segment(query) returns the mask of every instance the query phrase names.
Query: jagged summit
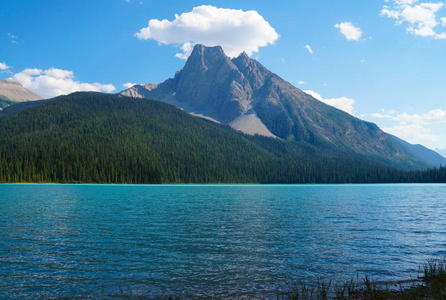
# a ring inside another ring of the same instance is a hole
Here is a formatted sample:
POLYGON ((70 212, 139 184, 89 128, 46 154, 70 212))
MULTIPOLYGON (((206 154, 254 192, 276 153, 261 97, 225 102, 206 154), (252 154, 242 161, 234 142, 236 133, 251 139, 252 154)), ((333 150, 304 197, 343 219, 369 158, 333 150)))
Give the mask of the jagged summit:
POLYGON ((198 44, 196 45, 195 45, 193 50, 188 60, 191 59, 197 58, 201 60, 206 61, 208 64, 210 61, 213 63, 219 59, 226 59, 227 57, 224 52, 221 46, 207 47, 203 45, 199 44, 198 44))
POLYGON ((26 101, 38 100, 42 100, 43 98, 32 92, 23 87, 17 80, 9 79, 4 79, 0 81, 0 99, 13 101, 17 102, 26 101))
POLYGON ((284 80, 244 53, 232 59, 225 55, 221 46, 207 47, 196 44, 184 67, 171 79, 156 85, 139 85, 123 91, 119 94, 126 96, 140 97, 158 100, 173 104, 193 114, 212 119, 248 134, 254 134, 305 142, 315 145, 329 145, 343 151, 399 158, 403 154, 375 124, 362 121, 344 112, 320 102, 284 80))

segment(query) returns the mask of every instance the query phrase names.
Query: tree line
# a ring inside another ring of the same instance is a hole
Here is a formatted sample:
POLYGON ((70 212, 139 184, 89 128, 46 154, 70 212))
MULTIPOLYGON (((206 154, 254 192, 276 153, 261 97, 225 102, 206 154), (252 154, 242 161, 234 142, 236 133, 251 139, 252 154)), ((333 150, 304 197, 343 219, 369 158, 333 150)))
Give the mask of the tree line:
POLYGON ((301 142, 290 142, 258 136, 246 136, 227 127, 193 117, 173 106, 161 102, 94 93, 75 93, 25 110, 0 121, 0 182, 77 183, 123 183, 144 184, 167 183, 385 183, 420 182, 446 182, 446 172, 444 167, 426 170, 403 171, 397 167, 390 167, 385 162, 347 153, 337 153, 301 142))

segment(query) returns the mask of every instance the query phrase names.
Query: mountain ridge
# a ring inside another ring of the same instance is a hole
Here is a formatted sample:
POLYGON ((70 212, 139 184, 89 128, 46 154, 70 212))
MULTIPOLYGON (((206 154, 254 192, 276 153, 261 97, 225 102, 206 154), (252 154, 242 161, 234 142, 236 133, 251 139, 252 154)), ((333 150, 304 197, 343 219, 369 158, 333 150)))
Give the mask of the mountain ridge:
POLYGON ((446 166, 446 158, 440 154, 421 145, 417 144, 412 144, 405 141, 393 135, 388 134, 393 142, 397 144, 408 156, 413 157, 419 160, 429 164, 435 166, 435 167, 446 166))
POLYGON ((121 95, 152 99, 169 103, 181 108, 190 113, 207 117, 251 135, 256 134, 288 140, 301 141, 320 146, 333 145, 342 151, 373 155, 380 155, 396 160, 402 159, 406 156, 375 124, 363 121, 347 113, 325 104, 300 90, 267 69, 257 61, 250 58, 244 53, 232 59, 226 56, 220 46, 210 47, 196 44, 184 67, 171 78, 159 84, 138 85, 118 93, 121 95))
POLYGON ((442 149, 436 148, 435 149, 434 151, 446 158, 446 149, 442 149))

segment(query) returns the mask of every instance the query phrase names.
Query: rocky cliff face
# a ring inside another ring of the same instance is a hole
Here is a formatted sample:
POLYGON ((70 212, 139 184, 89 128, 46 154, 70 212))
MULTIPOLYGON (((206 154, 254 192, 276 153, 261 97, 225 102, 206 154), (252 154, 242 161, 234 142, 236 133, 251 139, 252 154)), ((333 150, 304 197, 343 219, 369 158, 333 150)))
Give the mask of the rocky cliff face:
POLYGON ((4 79, 0 81, 0 99, 13 101, 17 102, 28 101, 38 100, 42 100, 43 98, 32 92, 23 87, 19 82, 12 79, 4 79))
POLYGON ((223 123, 228 123, 246 111, 252 91, 248 81, 231 61, 223 52, 222 47, 215 47, 209 48, 199 45, 194 50, 183 69, 175 77, 177 84, 175 90, 178 101, 182 103, 186 103, 195 108, 201 113, 209 116, 223 123))
POLYGON ((182 70, 177 73, 174 78, 157 85, 138 85, 119 93, 126 96, 142 97, 171 103, 191 113, 213 119, 248 134, 257 134, 284 139, 307 142, 316 145, 329 145, 341 151, 397 158, 404 155, 375 124, 362 121, 346 113, 321 102, 292 85, 267 69, 255 60, 251 59, 244 53, 232 60, 224 54, 221 47, 207 47, 197 44, 182 70))

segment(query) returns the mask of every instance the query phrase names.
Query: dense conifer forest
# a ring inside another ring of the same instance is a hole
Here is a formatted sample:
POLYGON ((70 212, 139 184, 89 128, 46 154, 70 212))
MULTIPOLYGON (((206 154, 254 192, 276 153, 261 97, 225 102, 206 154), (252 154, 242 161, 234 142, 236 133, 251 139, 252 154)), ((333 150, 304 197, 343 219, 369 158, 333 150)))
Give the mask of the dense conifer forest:
POLYGON ((161 102, 95 93, 76 93, 36 105, 18 113, 0 118, 0 182, 77 183, 132 183, 136 184, 175 183, 391 183, 414 182, 446 182, 446 171, 444 167, 422 171, 403 171, 399 162, 388 162, 378 158, 363 157, 352 153, 341 153, 304 143, 283 141, 259 136, 246 136, 227 127, 194 117, 170 105, 161 102))

